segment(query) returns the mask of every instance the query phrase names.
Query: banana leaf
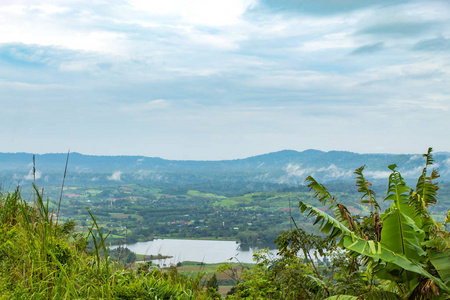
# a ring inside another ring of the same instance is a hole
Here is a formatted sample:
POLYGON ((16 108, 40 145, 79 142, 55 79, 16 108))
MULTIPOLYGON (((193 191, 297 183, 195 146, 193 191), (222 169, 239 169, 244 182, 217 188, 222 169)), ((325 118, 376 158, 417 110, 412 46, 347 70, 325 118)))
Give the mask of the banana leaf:
POLYGON ((361 299, 356 296, 344 295, 334 295, 336 296, 332 296, 325 299, 326 300, 354 300, 361 299))
POLYGON ((343 295, 335 295, 327 298, 324 300, 399 300, 400 298, 398 295, 392 292, 388 291, 373 291, 359 296, 343 295))
POLYGON ((412 219, 407 215, 396 208, 383 215, 382 216, 383 227, 381 235, 381 242, 385 247, 398 254, 402 254, 411 259, 417 261, 425 261, 426 252, 422 250, 421 243, 423 242, 425 234, 422 230, 417 227, 413 219, 412 219))
POLYGON ((428 273, 424 267, 419 262, 412 260, 404 255, 391 250, 381 243, 370 240, 364 240, 356 236, 354 232, 351 231, 337 220, 316 208, 308 204, 299 201, 299 206, 302 213, 305 212, 310 216, 316 216, 315 224, 319 224, 319 228, 322 232, 336 236, 342 236, 341 242, 342 246, 346 249, 371 258, 377 261, 381 261, 394 264, 404 270, 419 274, 432 280, 442 289, 448 293, 450 293, 450 287, 445 284, 438 278, 428 273))
POLYGON ((448 286, 450 286, 450 257, 449 255, 435 249, 429 249, 428 253, 430 260, 431 264, 434 266, 438 273, 440 277, 445 283, 448 286))

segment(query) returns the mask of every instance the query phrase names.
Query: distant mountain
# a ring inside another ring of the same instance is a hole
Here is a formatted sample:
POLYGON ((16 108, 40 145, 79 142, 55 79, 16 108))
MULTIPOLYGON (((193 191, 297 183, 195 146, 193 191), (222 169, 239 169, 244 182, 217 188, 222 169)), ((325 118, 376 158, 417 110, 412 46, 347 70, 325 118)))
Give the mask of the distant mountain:
MULTIPOLYGON (((86 184, 90 182, 119 183, 138 181, 147 182, 164 182, 169 184, 209 182, 262 182, 295 185, 302 184, 307 176, 311 175, 323 182, 354 181, 353 171, 362 165, 366 165, 365 175, 368 179, 373 180, 385 179, 389 174, 388 165, 395 163, 405 178, 417 178, 421 172, 424 165, 424 158, 417 154, 363 154, 341 151, 332 151, 326 152, 315 150, 308 150, 301 152, 290 150, 275 152, 242 159, 215 161, 189 161, 167 160, 160 158, 140 156, 96 156, 71 153, 69 158, 68 175, 74 183, 86 184)), ((0 153, 0 183, 5 184, 12 184, 32 179, 32 154, 26 153, 0 153)), ((45 154, 36 156, 37 180, 54 181, 60 181, 64 171, 67 154, 45 154)), ((435 162, 434 167, 438 169, 443 181, 450 181, 450 153, 441 152, 434 154, 435 162)))

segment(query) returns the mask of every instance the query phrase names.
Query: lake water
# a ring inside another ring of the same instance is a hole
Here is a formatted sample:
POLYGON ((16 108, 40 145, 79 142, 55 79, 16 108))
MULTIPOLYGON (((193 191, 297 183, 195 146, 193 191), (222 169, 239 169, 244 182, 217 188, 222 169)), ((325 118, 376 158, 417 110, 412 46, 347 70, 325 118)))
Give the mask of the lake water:
MULTIPOLYGON (((253 263, 252 257, 254 248, 241 249, 240 244, 234 241, 200 240, 163 239, 154 239, 156 240, 145 242, 141 242, 125 245, 131 250, 137 254, 150 255, 168 255, 173 257, 171 258, 156 260, 151 260, 156 264, 163 266, 185 261, 192 261, 208 263, 220 263, 229 261, 232 258, 231 262, 253 263)), ((277 250, 269 250, 276 255, 277 250)), ((118 247, 114 246, 111 249, 118 247)))

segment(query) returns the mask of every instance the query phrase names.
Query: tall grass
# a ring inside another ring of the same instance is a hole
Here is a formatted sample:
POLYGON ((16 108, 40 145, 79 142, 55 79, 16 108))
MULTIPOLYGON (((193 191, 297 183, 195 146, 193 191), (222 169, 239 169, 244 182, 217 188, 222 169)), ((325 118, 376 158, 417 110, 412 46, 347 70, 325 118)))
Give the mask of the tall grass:
MULTIPOLYGON (((105 240, 108 236, 103 234, 94 215, 89 212, 92 222, 88 231, 85 235, 73 233, 75 224, 72 220, 61 224, 53 221, 55 215, 49 207, 49 201, 44 199, 44 192, 39 190, 33 184, 35 196, 32 207, 22 199, 19 188, 12 193, 0 194, 0 298, 5 299, 211 299, 209 291, 203 288, 199 276, 194 278, 181 276, 177 274, 156 269, 150 270, 146 267, 142 267, 137 270, 130 269, 109 259, 105 240), (87 249, 89 241, 93 243, 93 251, 87 249)), ((56 221, 60 216, 56 215, 56 221)))

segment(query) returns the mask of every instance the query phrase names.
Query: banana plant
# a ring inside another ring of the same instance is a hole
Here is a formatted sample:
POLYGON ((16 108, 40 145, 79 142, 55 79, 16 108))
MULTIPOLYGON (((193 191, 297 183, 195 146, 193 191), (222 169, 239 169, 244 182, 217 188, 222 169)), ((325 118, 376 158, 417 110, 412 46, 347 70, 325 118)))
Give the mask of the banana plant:
MULTIPOLYGON (((438 186, 433 180, 440 177, 435 169, 428 176, 428 167, 433 164, 432 148, 429 148, 427 154, 422 155, 426 158, 425 166, 414 190, 407 186, 396 165, 391 165, 387 168, 391 170, 388 187, 387 194, 384 200, 390 202, 390 206, 382 213, 376 199, 376 195, 370 188, 371 184, 363 177, 364 166, 355 171, 357 182, 358 192, 362 193, 361 202, 370 206, 370 214, 362 219, 356 216, 352 216, 347 208, 333 197, 325 187, 309 176, 306 180, 310 189, 322 204, 326 205, 333 214, 328 214, 311 205, 300 201, 299 206, 301 212, 316 218, 313 224, 317 224, 322 232, 338 240, 340 246, 348 251, 350 255, 365 262, 369 272, 380 280, 388 281, 390 291, 380 291, 387 293, 384 298, 391 299, 395 293, 401 299, 419 299, 448 297, 450 293, 450 235, 446 230, 446 223, 450 223, 450 210, 445 224, 436 223, 428 211, 429 207, 436 203, 438 186)), ((376 291, 371 291, 372 281, 368 293, 364 295, 343 296, 339 295, 339 299, 371 299, 376 291)), ((336 295, 328 299, 336 299, 336 295)))

